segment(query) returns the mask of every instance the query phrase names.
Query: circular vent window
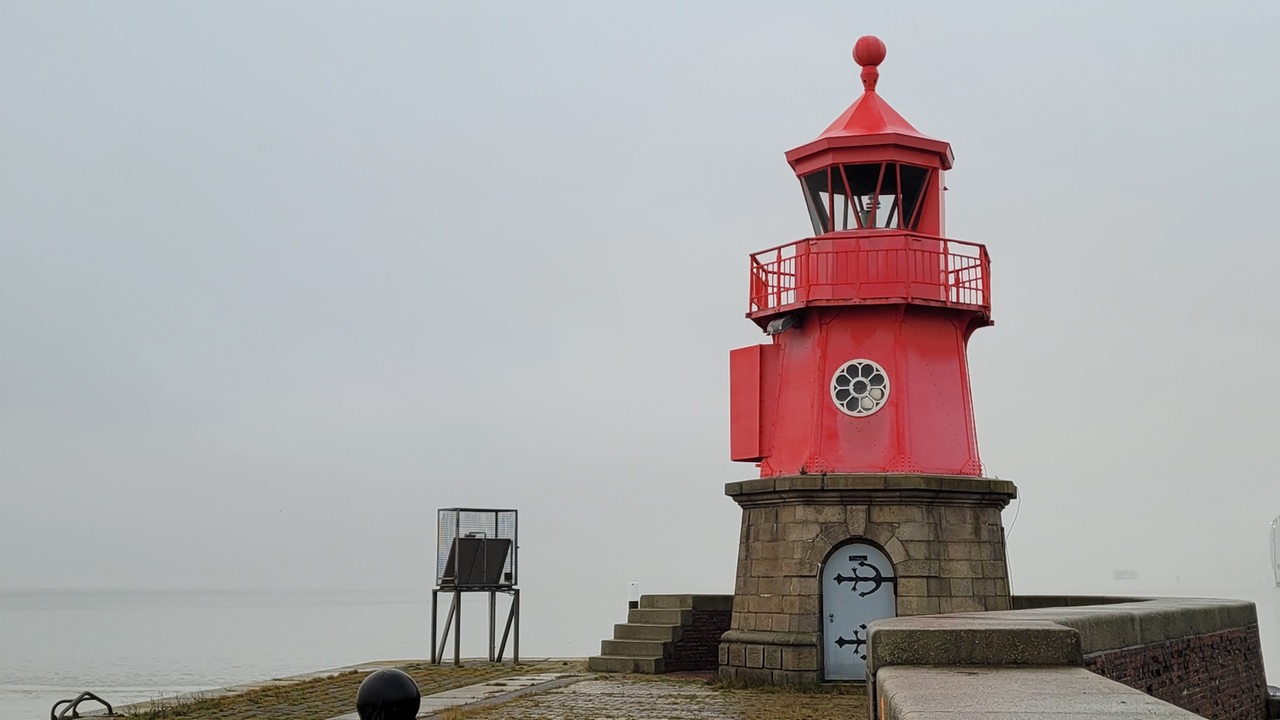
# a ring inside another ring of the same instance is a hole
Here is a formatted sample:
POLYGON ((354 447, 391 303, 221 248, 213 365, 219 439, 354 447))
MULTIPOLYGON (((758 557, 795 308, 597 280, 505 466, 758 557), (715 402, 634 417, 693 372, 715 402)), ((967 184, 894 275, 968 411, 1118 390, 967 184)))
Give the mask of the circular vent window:
POLYGON ((880 365, 868 359, 856 359, 846 363, 834 374, 831 384, 831 396, 837 407, 846 414, 857 417, 870 415, 881 409, 887 400, 890 389, 887 373, 880 365))

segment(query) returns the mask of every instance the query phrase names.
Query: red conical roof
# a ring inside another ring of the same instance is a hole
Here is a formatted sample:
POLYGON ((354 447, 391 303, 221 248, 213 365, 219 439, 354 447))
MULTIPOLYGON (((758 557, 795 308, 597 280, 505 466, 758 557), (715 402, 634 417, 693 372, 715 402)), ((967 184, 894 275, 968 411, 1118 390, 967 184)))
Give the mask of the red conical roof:
POLYGON ((925 137, 873 90, 868 90, 861 96, 818 137, 892 133, 925 137))
POLYGON ((853 53, 854 58, 863 68, 861 75, 865 92, 813 141, 790 151, 786 155, 790 164, 798 171, 811 164, 812 155, 836 149, 857 147, 865 149, 877 146, 898 146, 937 155, 941 169, 949 169, 954 159, 949 144, 922 134, 875 92, 879 75, 878 66, 885 57, 885 44, 874 36, 864 36, 858 40, 853 53))

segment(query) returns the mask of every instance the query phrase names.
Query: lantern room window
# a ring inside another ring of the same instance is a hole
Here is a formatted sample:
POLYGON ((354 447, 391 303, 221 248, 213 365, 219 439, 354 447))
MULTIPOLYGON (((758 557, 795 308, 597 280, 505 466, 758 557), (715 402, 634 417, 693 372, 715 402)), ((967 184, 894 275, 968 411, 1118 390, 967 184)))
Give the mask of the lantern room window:
POLYGON ((802 183, 815 234, 819 235, 837 231, 868 229, 899 229, 914 230, 919 222, 920 209, 932 169, 892 162, 880 163, 835 165, 803 176, 802 183))

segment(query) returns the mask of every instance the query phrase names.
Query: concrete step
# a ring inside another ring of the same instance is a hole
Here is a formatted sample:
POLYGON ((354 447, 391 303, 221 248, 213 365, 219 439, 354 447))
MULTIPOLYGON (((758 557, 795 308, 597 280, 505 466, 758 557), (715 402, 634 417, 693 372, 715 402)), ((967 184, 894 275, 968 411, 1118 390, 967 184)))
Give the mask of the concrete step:
POLYGON ((732 611, 733 595, 727 595, 665 594, 667 595, 643 595, 639 601, 639 608, 644 609, 693 609, 711 611, 732 611))
POLYGON ((639 607, 647 609, 692 609, 693 605, 693 596, 684 594, 666 594, 664 595, 642 595, 639 601, 639 607))
POLYGON ((588 657, 588 669, 595 672, 643 673, 650 674, 660 674, 665 671, 663 658, 659 657, 640 658, 605 655, 588 657))
POLYGON ((693 609, 665 609, 639 608, 629 610, 627 619, 630 624, 639 624, 685 625, 691 622, 693 609))
POLYGON ((682 629, 680 625, 658 624, 647 624, 627 623, 625 624, 615 624, 614 629, 614 639, 651 640, 667 642, 674 642, 682 636, 682 629))
POLYGON ((601 655, 632 657, 662 657, 664 653, 664 643, 660 641, 617 639, 601 641, 601 655))

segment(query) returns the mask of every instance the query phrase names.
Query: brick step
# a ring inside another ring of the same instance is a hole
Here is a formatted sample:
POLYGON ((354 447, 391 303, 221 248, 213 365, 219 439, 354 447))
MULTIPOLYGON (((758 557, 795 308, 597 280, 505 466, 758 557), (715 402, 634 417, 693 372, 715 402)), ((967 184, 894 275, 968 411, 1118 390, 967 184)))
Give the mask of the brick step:
POLYGON ((601 655, 610 656, 618 656, 644 658, 649 657, 663 657, 666 644, 661 641, 622 639, 602 640, 601 647, 601 655))
POLYGON ((629 610, 627 619, 630 624, 639 624, 687 625, 692 619, 693 609, 665 609, 639 608, 629 610))
POLYGON ((614 625, 614 639, 602 641, 600 655, 589 658, 588 668, 599 672, 662 673, 671 670, 711 670, 716 668, 716 657, 720 636, 728 628, 733 599, 732 595, 682 595, 646 595, 639 598, 638 607, 628 610, 628 623, 614 625))
POLYGON ((664 661, 662 657, 652 657, 644 658, 604 655, 588 657, 588 669, 595 672, 639 673, 658 674, 665 672, 664 661))
POLYGON ((674 642, 681 637, 682 630, 680 625, 627 623, 625 624, 615 624, 614 629, 614 638, 632 640, 650 640, 668 642, 674 642))

